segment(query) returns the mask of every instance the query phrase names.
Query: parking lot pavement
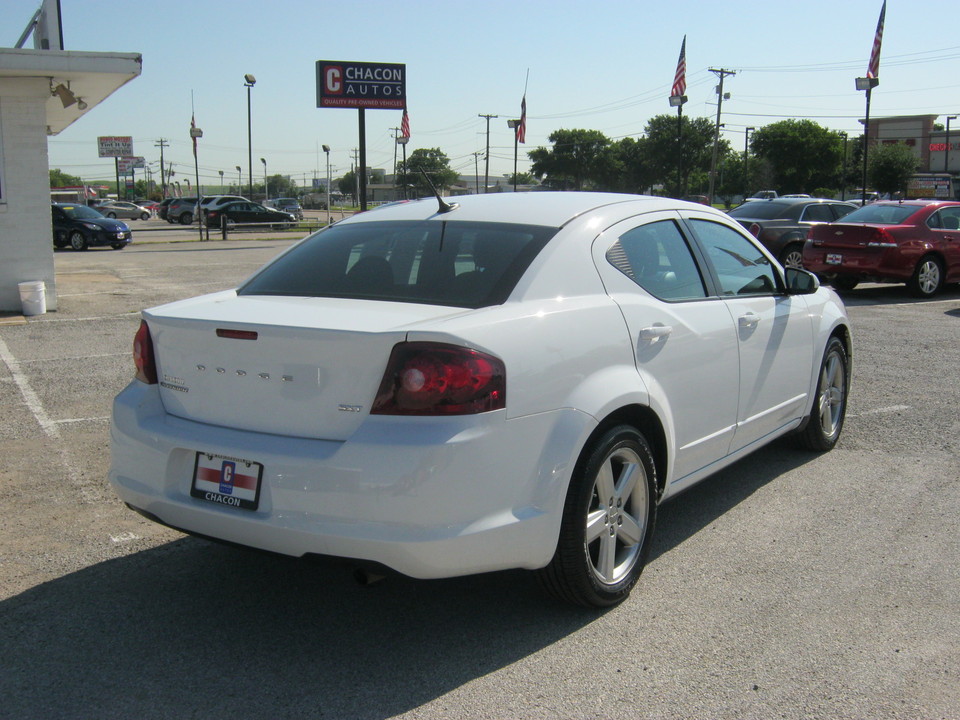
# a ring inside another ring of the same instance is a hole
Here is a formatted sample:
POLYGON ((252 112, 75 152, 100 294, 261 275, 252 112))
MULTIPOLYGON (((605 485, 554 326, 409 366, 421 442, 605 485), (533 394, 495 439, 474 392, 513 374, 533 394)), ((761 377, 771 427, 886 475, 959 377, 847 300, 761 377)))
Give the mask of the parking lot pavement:
POLYGON ((952 718, 960 716, 960 479, 960 292, 955 286, 933 301, 913 301, 901 286, 866 286, 846 295, 855 335, 854 376, 847 423, 839 447, 825 456, 800 452, 784 441, 765 448, 662 507, 650 564, 631 598, 609 612, 576 611, 550 602, 523 571, 431 582, 391 578, 369 588, 355 585, 347 568, 334 563, 308 563, 212 545, 147 522, 121 505, 107 484, 110 401, 132 376, 131 343, 143 307, 235 285, 291 241, 155 243, 56 255, 59 310, 0 328, 0 653, 0 716, 58 718, 267 717, 438 718, 952 718))

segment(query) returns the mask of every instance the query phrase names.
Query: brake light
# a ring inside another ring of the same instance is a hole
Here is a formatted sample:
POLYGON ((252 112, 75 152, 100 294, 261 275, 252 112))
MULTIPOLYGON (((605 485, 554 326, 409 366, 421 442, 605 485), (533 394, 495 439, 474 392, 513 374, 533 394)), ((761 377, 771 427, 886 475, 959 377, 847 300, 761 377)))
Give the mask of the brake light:
POLYGON ((896 248, 897 244, 893 236, 884 228, 877 228, 872 238, 866 246, 876 248, 896 248))
POLYGON ((133 356, 136 369, 136 378, 147 384, 157 384, 157 373, 152 339, 146 322, 142 320, 133 342, 133 356))
POLYGON ((370 414, 381 415, 462 415, 482 413, 505 408, 506 367, 499 358, 476 350, 448 344, 425 342, 410 342, 397 344, 393 350, 370 414))
POLYGON ((749 228, 749 232, 755 237, 759 238, 761 230, 761 226, 757 223, 753 223, 749 228))

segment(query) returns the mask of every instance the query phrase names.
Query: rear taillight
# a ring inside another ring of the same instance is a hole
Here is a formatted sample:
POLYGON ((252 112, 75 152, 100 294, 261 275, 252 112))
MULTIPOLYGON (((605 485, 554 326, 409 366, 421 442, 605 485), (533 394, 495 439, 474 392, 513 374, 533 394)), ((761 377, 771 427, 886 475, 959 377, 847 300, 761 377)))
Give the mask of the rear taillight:
POLYGON ((370 414, 383 415, 461 415, 481 413, 505 408, 506 373, 504 363, 494 356, 475 350, 454 345, 426 342, 412 342, 395 345, 370 414))
POLYGON ((867 244, 868 247, 879 248, 896 248, 898 246, 893 236, 884 228, 877 228, 873 236, 867 244))
POLYGON ((761 230, 761 226, 756 223, 752 223, 749 228, 749 232, 755 237, 759 238, 761 230))
POLYGON ((157 373, 151 336, 146 322, 142 320, 133 342, 133 356, 136 369, 136 378, 147 384, 157 384, 157 373))

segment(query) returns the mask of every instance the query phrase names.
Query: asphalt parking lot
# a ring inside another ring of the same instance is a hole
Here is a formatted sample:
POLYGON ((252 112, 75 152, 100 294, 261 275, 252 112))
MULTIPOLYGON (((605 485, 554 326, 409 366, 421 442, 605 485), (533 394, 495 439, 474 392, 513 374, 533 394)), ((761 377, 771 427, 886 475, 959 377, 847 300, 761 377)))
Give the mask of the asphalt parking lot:
POLYGON ((234 286, 292 240, 136 243, 127 249, 56 253, 59 311, 29 318, 0 317, 0 717, 5 718, 777 718, 960 718, 960 370, 960 289, 953 285, 932 301, 914 301, 902 286, 866 285, 846 295, 854 332, 854 376, 845 433, 834 452, 815 456, 778 441, 663 506, 649 565, 630 599, 608 612, 574 610, 551 601, 523 571, 429 582, 392 578, 368 587, 356 584, 347 565, 286 559, 215 545, 149 523, 120 504, 107 483, 111 399, 132 377, 131 345, 142 307, 234 286))

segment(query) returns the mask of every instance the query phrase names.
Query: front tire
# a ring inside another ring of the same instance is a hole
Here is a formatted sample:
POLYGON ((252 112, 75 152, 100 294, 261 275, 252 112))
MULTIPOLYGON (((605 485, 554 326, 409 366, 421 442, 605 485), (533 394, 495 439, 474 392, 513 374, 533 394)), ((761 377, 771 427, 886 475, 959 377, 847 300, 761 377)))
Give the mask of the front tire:
POLYGON ((149 220, 151 216, 150 215, 150 214, 145 212, 140 215, 140 220, 145 221, 149 220))
POLYGON ((192 213, 186 212, 180 215, 179 220, 180 224, 185 225, 190 225, 193 221, 193 217, 192 213))
POLYGON ((632 426, 620 425, 612 428, 584 451, 577 463, 567 495, 557 549, 550 564, 538 572, 538 578, 546 590, 561 600, 589 607, 610 607, 626 599, 639 578, 647 559, 656 518, 656 472, 651 449, 645 438, 632 426))
POLYGON ((812 411, 806 426, 799 435, 801 445, 808 450, 822 452, 832 450, 839 438, 844 424, 850 378, 850 366, 845 345, 838 337, 832 337, 827 345, 821 365, 812 411))
POLYGON ((916 267, 913 275, 907 285, 910 292, 913 296, 921 298, 931 298, 939 291, 943 284, 944 275, 943 266, 939 259, 931 254, 922 258, 916 267))
POLYGON ((83 251, 87 249, 88 245, 87 240, 83 233, 79 230, 75 230, 70 233, 69 239, 69 243, 73 250, 78 251, 83 251))
POLYGON ((108 218, 112 219, 116 219, 116 213, 112 212, 109 212, 107 215, 108 218))

